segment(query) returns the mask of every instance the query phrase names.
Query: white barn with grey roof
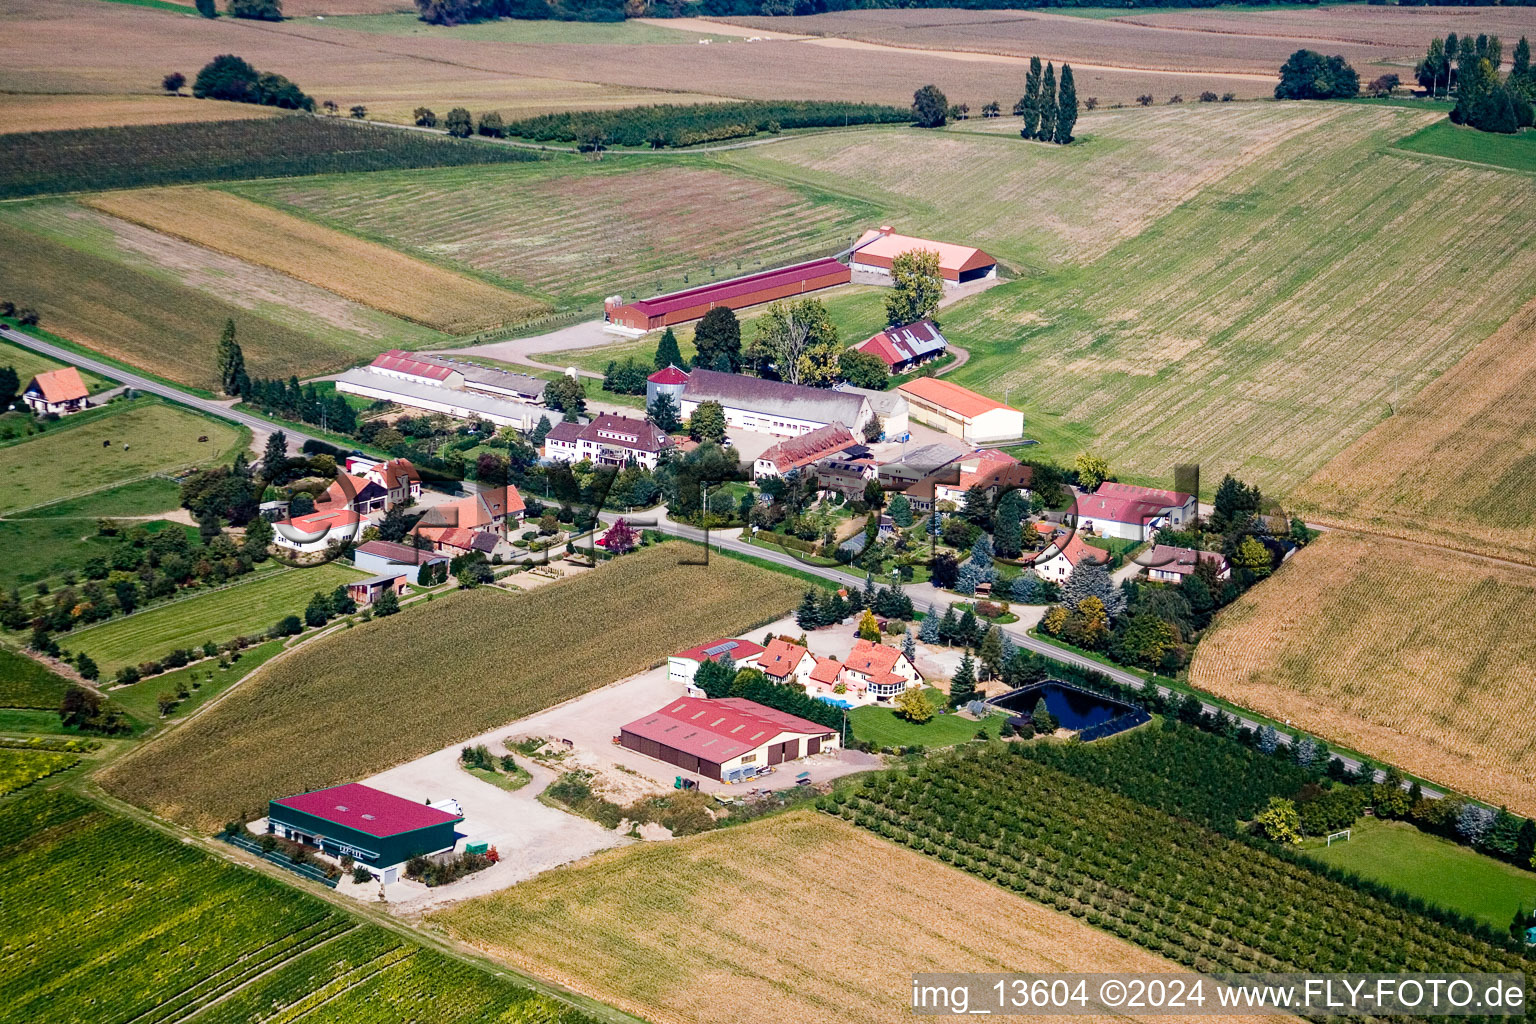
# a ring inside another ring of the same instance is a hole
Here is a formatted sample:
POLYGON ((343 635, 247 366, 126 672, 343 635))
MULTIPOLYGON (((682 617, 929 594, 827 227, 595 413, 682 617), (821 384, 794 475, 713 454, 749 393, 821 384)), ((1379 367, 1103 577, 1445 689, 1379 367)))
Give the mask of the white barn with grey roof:
POLYGON ((681 413, 686 419, 703 401, 716 401, 722 406, 728 426, 783 437, 794 437, 840 421, 857 436, 875 415, 865 395, 811 387, 716 371, 697 369, 691 372, 681 398, 681 413))
POLYGON ((389 375, 367 368, 353 368, 341 374, 335 381, 337 391, 390 402, 408 407, 467 419, 482 418, 500 426, 512 426, 525 431, 532 430, 544 413, 541 408, 525 402, 477 391, 462 390, 425 383, 404 377, 389 375))

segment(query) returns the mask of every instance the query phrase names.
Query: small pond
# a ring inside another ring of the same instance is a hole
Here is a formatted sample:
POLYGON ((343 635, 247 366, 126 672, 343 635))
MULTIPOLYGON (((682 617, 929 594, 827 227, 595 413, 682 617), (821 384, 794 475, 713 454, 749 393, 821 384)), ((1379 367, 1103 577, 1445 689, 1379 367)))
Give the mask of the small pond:
POLYGON ((1075 731, 1086 729, 1133 711, 1131 706, 1118 700, 1087 692, 1060 682, 1048 680, 992 698, 988 703, 1027 718, 1040 698, 1044 697, 1047 708, 1063 728, 1075 731))

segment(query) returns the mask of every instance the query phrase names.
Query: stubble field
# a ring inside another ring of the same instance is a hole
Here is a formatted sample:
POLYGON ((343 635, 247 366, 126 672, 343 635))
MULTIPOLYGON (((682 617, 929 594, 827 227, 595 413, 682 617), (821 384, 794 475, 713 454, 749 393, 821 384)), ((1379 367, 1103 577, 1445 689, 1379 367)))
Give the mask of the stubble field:
POLYGON ((485 589, 457 594, 334 634, 264 669, 186 725, 140 749, 112 768, 103 783, 113 794, 208 832, 233 815, 262 807, 269 796, 355 780, 496 727, 664 661, 669 653, 718 636, 729 636, 778 617, 797 603, 804 588, 790 577, 727 559, 713 559, 707 567, 678 565, 694 548, 670 542, 632 554, 583 577, 520 595, 485 589))
POLYGON ((461 903, 429 919, 476 948, 660 1024, 739 1024, 760 1019, 765 1006, 787 1020, 889 1022, 911 1019, 910 974, 927 971, 1023 972, 1178 971, 1177 966, 1093 928, 827 816, 800 810, 742 826, 665 843, 648 843, 603 853, 583 864, 558 869, 491 896, 461 903))
POLYGON ((0 246, 26 257, 0 261, 0 293, 40 310, 44 328, 93 350, 184 385, 212 390, 217 387, 216 348, 224 323, 233 318, 249 371, 257 375, 282 377, 332 372, 398 344, 441 345, 451 341, 446 336, 385 316, 298 281, 134 226, 69 204, 45 207, 17 204, 0 212, 0 246))
POLYGON ((700 283, 833 253, 846 246, 876 215, 873 208, 854 200, 826 199, 710 165, 627 157, 602 165, 571 162, 522 166, 249 183, 238 187, 241 195, 285 207, 401 248, 489 273, 542 292, 599 305, 603 297, 621 289, 628 298, 700 283))
POLYGON ((1076 131, 1084 144, 1065 148, 1019 140, 1020 118, 1009 117, 961 122, 945 133, 899 130, 795 139, 721 158, 763 176, 872 201, 899 231, 979 246, 1012 267, 1040 269, 1055 263, 1087 264, 1199 192, 1294 137, 1350 116, 1343 108, 1318 104, 1225 105, 1083 112, 1076 131))
POLYGON ((245 261, 277 271, 362 304, 455 336, 520 323, 548 308, 540 302, 370 242, 215 189, 177 188, 111 193, 90 197, 85 203, 104 212, 245 261))
POLYGON ((10 94, 0 104, 0 133, 59 130, 120 125, 153 124, 274 117, 278 112, 273 108, 228 102, 194 100, 187 96, 175 97, 165 96, 10 94))
MULTIPOLYGON (((1410 110, 1348 106, 1223 177, 1084 268, 1072 267, 1002 286, 954 307, 945 320, 947 336, 972 352, 955 381, 1000 397, 1005 389, 1026 414, 1026 432, 1049 445, 1042 453, 1067 461, 1084 448, 1096 448, 1125 480, 1166 481, 1177 463, 1200 462, 1211 484, 1230 471, 1282 496, 1459 360, 1536 295, 1536 250, 1529 242, 1535 211, 1525 176, 1390 153, 1391 143, 1436 115, 1410 110)), ((1192 124, 1207 113, 1191 110, 1192 124)))
POLYGON ((1536 598, 1536 573, 1428 547, 1332 532, 1301 551, 1274 576, 1224 611, 1196 651, 1190 681, 1200 688, 1468 794, 1526 815, 1536 812, 1536 745, 1527 726, 1536 714, 1536 646, 1529 629, 1529 610, 1536 598))
POLYGON ((1536 564, 1536 438, 1530 430, 1536 416, 1536 305, 1530 304, 1448 371, 1336 457, 1299 488, 1294 499, 1298 509, 1310 517, 1536 564))

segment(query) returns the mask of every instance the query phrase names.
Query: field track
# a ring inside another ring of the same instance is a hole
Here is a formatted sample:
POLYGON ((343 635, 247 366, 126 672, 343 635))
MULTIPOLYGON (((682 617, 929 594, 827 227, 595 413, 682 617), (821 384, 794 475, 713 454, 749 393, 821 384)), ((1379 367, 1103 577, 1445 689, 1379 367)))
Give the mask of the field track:
POLYGON ((428 919, 478 949, 660 1024, 739 1024, 758 1019, 764 1005, 794 1021, 894 1022, 911 1019, 909 974, 922 971, 1110 971, 1177 972, 1177 966, 1119 939, 813 810, 796 812, 666 843, 647 843, 602 853, 583 864, 555 870, 489 897, 466 901, 428 919), (853 885, 844 882, 857 865, 880 865, 853 885))
POLYGON ((117 192, 89 198, 87 204, 103 211, 238 258, 282 272, 368 306, 450 334, 466 334, 489 328, 519 324, 548 308, 534 300, 392 250, 221 191, 197 188, 117 192))
POLYGON ((1527 627, 1531 602, 1536 599, 1536 573, 1389 539, 1332 533, 1302 550, 1275 575, 1222 613, 1197 650, 1189 678, 1198 687, 1496 805, 1505 804, 1522 814, 1536 813, 1536 749, 1525 726, 1536 712, 1536 643, 1527 627))

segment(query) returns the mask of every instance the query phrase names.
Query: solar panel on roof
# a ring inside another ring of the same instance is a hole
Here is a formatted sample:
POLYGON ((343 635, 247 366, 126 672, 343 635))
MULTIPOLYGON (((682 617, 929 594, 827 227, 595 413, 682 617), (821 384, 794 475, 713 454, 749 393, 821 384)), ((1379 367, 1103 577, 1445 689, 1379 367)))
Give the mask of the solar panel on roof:
POLYGON ((739 645, 736 641, 732 640, 721 643, 708 648, 703 652, 706 656, 711 657, 736 649, 739 645))

